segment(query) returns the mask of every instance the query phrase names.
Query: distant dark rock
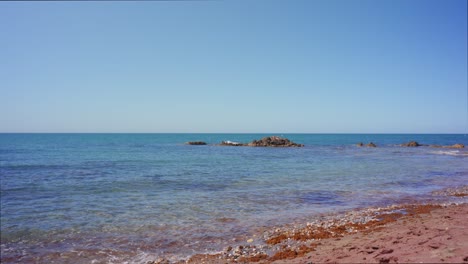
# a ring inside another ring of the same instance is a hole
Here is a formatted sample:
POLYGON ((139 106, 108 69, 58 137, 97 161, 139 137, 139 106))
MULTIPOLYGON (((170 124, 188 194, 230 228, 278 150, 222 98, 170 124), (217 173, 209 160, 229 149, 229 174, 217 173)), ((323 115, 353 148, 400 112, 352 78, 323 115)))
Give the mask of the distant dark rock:
POLYGON ((191 145, 207 145, 207 143, 202 141, 192 141, 190 142, 186 142, 186 144, 191 145))
POLYGON ((366 143, 366 147, 377 147, 377 145, 372 142, 371 142, 367 144, 366 143))
POLYGON ((357 144, 358 147, 362 147, 365 145, 361 142, 360 142, 358 143, 357 144))
POLYGON ((288 139, 277 136, 271 136, 269 137, 265 137, 259 140, 254 140, 246 145, 256 147, 301 147, 305 146, 302 144, 298 144, 293 142, 288 139))
POLYGON ((422 145, 415 141, 410 141, 410 142, 402 144, 401 146, 406 147, 417 147, 422 146, 422 145))

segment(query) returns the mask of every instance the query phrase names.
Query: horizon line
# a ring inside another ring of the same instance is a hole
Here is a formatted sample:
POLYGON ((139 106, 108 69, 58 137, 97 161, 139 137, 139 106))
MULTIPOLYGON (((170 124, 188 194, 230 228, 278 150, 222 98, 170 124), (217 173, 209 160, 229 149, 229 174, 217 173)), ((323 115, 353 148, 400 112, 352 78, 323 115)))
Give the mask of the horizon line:
POLYGON ((410 132, 0 132, 0 134, 380 134, 384 135, 393 134, 403 134, 401 135, 409 134, 432 135, 446 134, 447 135, 453 134, 454 135, 467 135, 468 132, 462 133, 458 133, 440 132, 432 133, 410 132))

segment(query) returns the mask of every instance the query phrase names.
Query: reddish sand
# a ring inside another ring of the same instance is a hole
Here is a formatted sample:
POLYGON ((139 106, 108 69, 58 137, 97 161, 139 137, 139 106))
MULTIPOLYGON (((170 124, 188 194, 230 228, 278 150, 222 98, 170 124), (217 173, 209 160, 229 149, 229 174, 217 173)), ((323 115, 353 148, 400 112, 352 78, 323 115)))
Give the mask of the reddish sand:
POLYGON ((273 263, 323 263, 327 262, 348 263, 461 263, 468 263, 468 204, 450 206, 443 208, 435 208, 427 212, 402 217, 396 221, 385 225, 370 232, 361 232, 341 237, 321 240, 318 246, 311 252, 303 256, 292 259, 285 259, 272 262, 273 263))
MULTIPOLYGON (((351 214, 341 219, 335 219, 308 224, 300 228, 288 228, 278 229, 263 237, 266 245, 258 246, 247 244, 243 246, 229 247, 223 252, 211 255, 201 254, 193 256, 190 259, 176 263, 280 263, 374 263, 468 263, 468 203, 457 205, 453 204, 448 206, 432 205, 405 205, 379 209, 372 209, 355 214, 351 214), (357 214, 362 219, 371 215, 377 216, 379 220, 353 221, 357 214)), ((173 263, 165 259, 160 259, 150 263, 173 263)))

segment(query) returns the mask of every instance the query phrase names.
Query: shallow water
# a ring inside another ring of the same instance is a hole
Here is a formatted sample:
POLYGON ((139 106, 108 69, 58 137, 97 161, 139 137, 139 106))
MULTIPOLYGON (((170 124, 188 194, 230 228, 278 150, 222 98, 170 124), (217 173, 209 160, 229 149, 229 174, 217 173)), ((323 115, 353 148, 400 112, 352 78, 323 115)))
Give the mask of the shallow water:
POLYGON ((367 206, 386 205, 400 201, 406 197, 424 197, 434 190, 466 184, 468 177, 468 150, 442 149, 428 147, 406 148, 396 145, 412 140, 427 144, 451 145, 457 143, 468 145, 468 135, 409 135, 283 134, 294 142, 305 144, 305 148, 262 148, 183 145, 187 141, 201 140, 213 144, 226 140, 246 142, 266 136, 261 134, 0 134, 1 224, 1 263, 18 262, 65 263, 73 259, 74 263, 104 262, 144 262, 160 255, 182 257, 201 252, 215 251, 241 240, 266 227, 288 223, 293 219, 367 206), (354 143, 374 141, 379 148, 358 148, 354 143))

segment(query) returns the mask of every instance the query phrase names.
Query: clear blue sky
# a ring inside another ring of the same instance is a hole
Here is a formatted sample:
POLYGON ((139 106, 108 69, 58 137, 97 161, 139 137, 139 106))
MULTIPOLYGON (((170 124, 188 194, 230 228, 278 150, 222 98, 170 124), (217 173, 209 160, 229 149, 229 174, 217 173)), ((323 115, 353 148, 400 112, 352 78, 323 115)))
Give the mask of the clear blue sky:
POLYGON ((467 0, 413 0, 369 1, 361 0, 311 1, 186 1, 164 2, 0 2, 0 132, 221 132, 390 133, 468 133, 467 99, 467 0))

